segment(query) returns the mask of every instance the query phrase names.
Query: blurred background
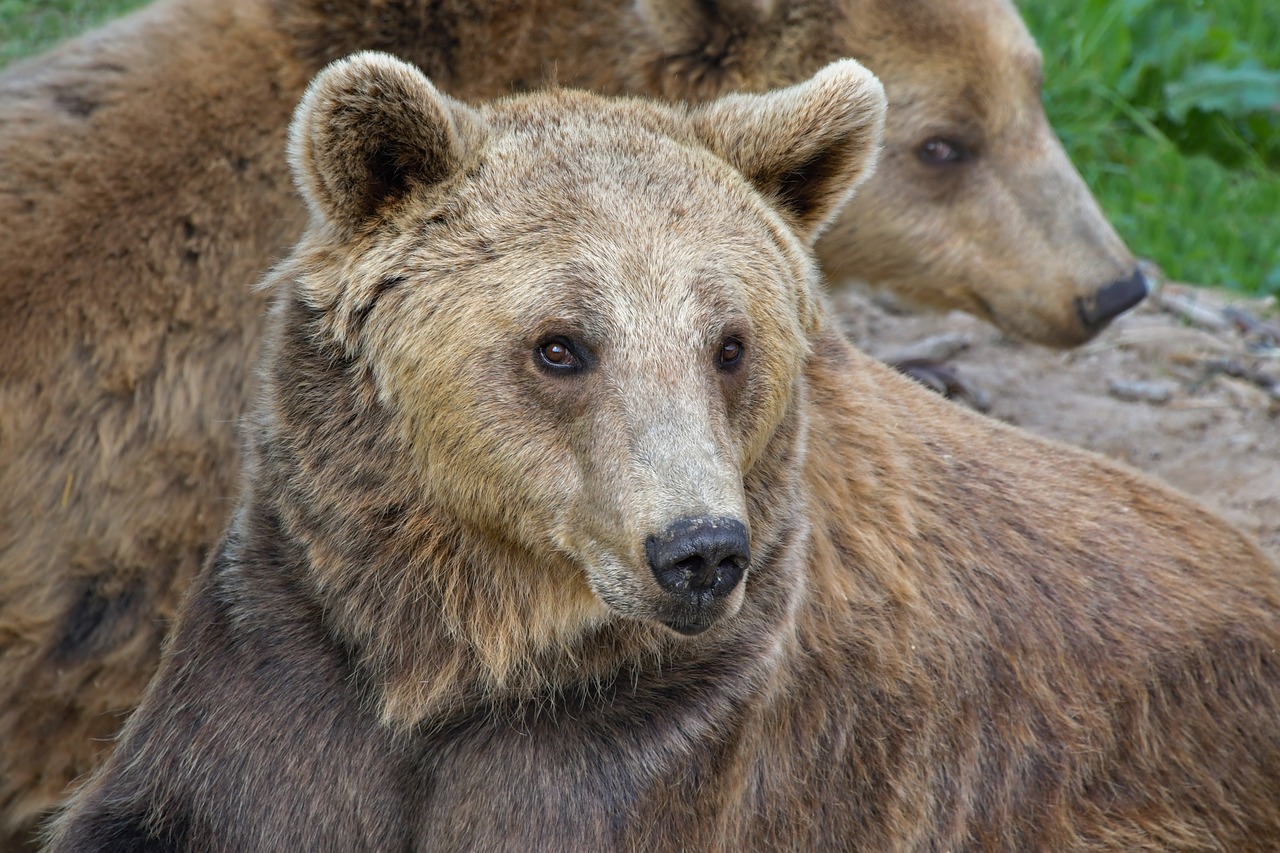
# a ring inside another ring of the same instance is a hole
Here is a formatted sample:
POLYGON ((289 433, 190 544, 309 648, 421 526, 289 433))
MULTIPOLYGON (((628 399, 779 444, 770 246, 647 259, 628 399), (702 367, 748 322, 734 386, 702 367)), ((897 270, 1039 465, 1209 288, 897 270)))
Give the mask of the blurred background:
MULTIPOLYGON (((1259 295, 1280 294, 1280 6, 1276 0, 1020 0, 1018 5, 1044 53, 1046 77, 1044 98, 1049 117, 1115 226, 1135 252, 1158 263, 1168 278, 1259 295)), ((137 6, 147 0, 0 0, 0 66, 35 52, 137 6)))

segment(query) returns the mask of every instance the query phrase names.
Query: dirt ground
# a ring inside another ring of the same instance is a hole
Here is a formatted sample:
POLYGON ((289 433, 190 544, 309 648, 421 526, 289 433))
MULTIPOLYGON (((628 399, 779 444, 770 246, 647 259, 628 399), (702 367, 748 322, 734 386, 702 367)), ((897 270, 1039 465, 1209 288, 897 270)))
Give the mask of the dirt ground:
POLYGON ((1119 319, 1096 340, 1078 350, 1062 352, 1010 340, 986 324, 964 315, 904 315, 892 313, 859 293, 844 291, 834 297, 847 332, 865 351, 887 361, 941 360, 969 390, 956 398, 1010 424, 1127 462, 1189 493, 1254 536, 1280 562, 1280 318, 1273 299, 1253 301, 1166 282, 1140 307, 1119 319))

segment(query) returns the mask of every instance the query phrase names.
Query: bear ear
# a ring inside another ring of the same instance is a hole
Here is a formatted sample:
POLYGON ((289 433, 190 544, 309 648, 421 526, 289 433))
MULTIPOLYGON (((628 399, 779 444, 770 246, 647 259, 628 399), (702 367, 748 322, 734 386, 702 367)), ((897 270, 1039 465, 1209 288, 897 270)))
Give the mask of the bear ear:
POLYGON ((785 215, 802 239, 811 245, 856 189, 874 170, 882 142, 886 100, 882 85, 871 72, 854 60, 843 60, 830 64, 805 83, 767 93, 732 95, 691 111, 695 134, 714 152, 734 166, 785 215))
POLYGON ((386 54, 365 51, 329 65, 314 79, 296 111, 290 131, 288 153, 296 184, 314 215, 339 227, 351 229, 375 217, 386 206, 414 189, 442 182, 458 170, 468 147, 477 144, 484 122, 468 107, 442 95, 417 68, 386 54))

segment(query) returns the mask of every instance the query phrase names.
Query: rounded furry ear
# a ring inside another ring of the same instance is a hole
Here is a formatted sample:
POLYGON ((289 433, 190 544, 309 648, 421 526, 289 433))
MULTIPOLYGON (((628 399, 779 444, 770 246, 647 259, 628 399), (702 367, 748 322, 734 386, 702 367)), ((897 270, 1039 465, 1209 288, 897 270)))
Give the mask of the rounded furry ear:
POLYGON ((341 227, 352 228, 376 216, 387 205, 416 187, 440 183, 458 170, 466 148, 460 125, 476 126, 480 121, 469 108, 439 93, 422 72, 411 65, 384 53, 362 52, 328 65, 312 82, 295 113, 290 132, 288 152, 295 182, 314 215, 341 227))
POLYGON ((786 216, 801 238, 812 244, 857 188, 874 170, 882 143, 886 98, 880 81, 855 60, 842 60, 827 66, 806 82, 768 93, 731 95, 690 112, 695 133, 713 151, 734 166, 786 216))

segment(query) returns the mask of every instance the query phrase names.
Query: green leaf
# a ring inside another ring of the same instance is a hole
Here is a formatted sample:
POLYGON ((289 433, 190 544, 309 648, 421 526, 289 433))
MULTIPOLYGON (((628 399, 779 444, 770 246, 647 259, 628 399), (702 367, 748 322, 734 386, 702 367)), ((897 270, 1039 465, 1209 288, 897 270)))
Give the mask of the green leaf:
POLYGON ((1227 69, 1210 63, 1190 68, 1180 80, 1166 84, 1164 88, 1166 101, 1165 112, 1176 121, 1185 122, 1189 111, 1198 110, 1208 113, 1216 112, 1235 118, 1259 112, 1280 112, 1280 71, 1248 65, 1227 69))

